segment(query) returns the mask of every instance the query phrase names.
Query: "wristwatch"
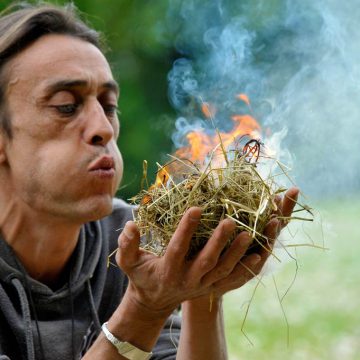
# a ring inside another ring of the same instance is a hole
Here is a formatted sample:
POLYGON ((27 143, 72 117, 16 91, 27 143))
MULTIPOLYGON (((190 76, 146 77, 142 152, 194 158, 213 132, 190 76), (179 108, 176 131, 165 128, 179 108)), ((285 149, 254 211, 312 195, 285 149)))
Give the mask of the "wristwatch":
POLYGON ((105 322, 102 326, 102 330, 107 339, 115 346, 118 351, 118 353, 127 359, 132 360, 148 360, 152 356, 152 352, 146 352, 142 350, 127 342, 125 342, 121 341, 117 338, 108 330, 107 326, 108 322, 105 322))

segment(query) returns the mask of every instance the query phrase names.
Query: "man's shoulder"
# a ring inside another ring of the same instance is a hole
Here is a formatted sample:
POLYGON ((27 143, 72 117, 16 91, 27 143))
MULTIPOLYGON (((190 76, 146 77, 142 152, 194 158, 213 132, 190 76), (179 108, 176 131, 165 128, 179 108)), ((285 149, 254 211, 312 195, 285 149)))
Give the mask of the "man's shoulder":
POLYGON ((113 212, 112 214, 120 212, 127 211, 125 212, 131 211, 135 208, 134 206, 129 204, 123 200, 119 198, 113 198, 113 212))
POLYGON ((111 214, 107 216, 100 220, 103 226, 109 229, 116 229, 117 231, 121 231, 127 221, 133 220, 133 214, 134 206, 127 203, 123 200, 118 198, 113 198, 113 209, 111 214))
POLYGON ((123 216, 128 217, 130 213, 131 216, 131 219, 133 219, 133 212, 135 208, 135 206, 129 204, 123 200, 118 198, 113 198, 113 210, 111 215, 109 216, 112 217, 119 217, 123 216))

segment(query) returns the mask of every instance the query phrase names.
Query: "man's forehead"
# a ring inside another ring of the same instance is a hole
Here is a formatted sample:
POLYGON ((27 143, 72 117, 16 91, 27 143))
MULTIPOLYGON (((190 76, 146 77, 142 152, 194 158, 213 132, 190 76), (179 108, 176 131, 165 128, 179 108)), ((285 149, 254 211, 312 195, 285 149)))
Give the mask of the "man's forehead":
POLYGON ((112 73, 109 65, 106 59, 99 49, 93 45, 80 39, 65 35, 58 35, 50 34, 42 37, 14 58, 10 63, 10 72, 12 80, 24 80, 38 82, 43 82, 42 87, 50 84, 75 81, 82 81, 84 85, 93 83, 102 84, 116 91, 117 85, 113 79, 112 73))
MULTIPOLYGON (((91 87, 91 80, 79 78, 71 78, 67 77, 66 79, 62 78, 47 79, 43 84, 43 90, 47 93, 55 93, 62 90, 77 88, 84 88, 91 87)), ((107 90, 112 91, 118 95, 119 93, 119 87, 116 81, 112 79, 108 80, 97 84, 98 87, 107 90)))

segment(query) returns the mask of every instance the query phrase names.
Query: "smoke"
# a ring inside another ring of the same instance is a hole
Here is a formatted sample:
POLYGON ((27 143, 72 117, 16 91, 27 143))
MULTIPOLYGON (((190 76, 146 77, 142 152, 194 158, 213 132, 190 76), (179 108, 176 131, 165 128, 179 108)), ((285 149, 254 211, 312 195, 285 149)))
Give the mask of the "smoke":
POLYGON ((211 132, 212 126, 199 112, 199 101, 209 101, 220 109, 216 116, 216 126, 223 130, 229 130, 233 126, 229 116, 235 112, 248 112, 246 105, 235 99, 235 94, 245 93, 250 97, 253 114, 263 128, 277 135, 276 139, 284 154, 290 153, 292 157, 292 176, 306 194, 317 197, 350 194, 360 190, 360 29, 360 8, 355 0, 306 0, 298 1, 272 0, 212 1, 192 0, 178 1, 172 0, 166 24, 176 36, 176 48, 182 57, 175 62, 168 76, 170 101, 179 114, 173 139, 177 147, 185 145, 184 136, 189 130, 200 129, 211 132))

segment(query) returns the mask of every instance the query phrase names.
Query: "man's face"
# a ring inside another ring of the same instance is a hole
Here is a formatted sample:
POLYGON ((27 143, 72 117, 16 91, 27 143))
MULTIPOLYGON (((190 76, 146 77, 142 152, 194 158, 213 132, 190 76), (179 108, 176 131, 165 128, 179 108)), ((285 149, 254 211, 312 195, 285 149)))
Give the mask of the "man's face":
POLYGON ((37 211, 79 222, 93 220, 108 214, 111 210, 112 198, 121 180, 123 164, 121 156, 116 144, 119 131, 119 125, 116 111, 118 91, 109 66, 103 54, 92 44, 67 35, 45 35, 18 55, 7 64, 5 69, 9 75, 9 80, 6 97, 14 137, 6 142, 6 150, 8 174, 7 178, 15 200, 22 206, 29 206, 37 211))

